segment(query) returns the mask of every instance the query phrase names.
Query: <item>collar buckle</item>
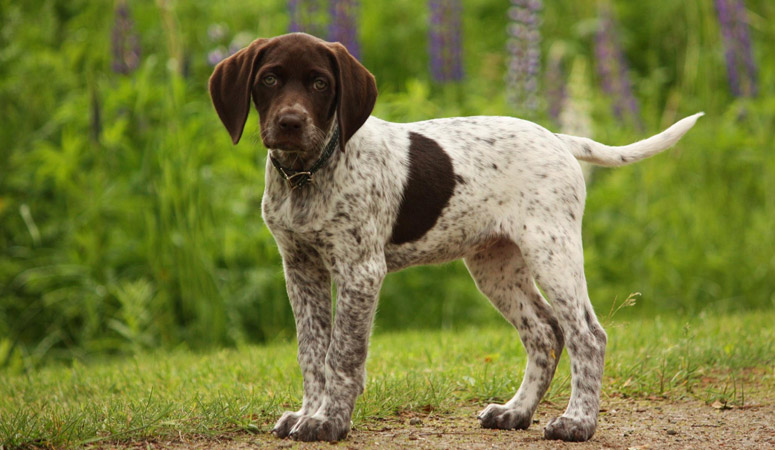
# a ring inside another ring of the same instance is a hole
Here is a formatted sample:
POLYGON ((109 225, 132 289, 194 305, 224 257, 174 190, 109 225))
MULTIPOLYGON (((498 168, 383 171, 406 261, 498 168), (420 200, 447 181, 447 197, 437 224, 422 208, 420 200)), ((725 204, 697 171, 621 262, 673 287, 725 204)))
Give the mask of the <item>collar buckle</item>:
POLYGON ((285 169, 280 168, 281 173, 291 189, 294 190, 298 188, 303 186, 309 182, 313 182, 312 172, 307 171, 303 171, 294 173, 290 175, 286 173, 285 169))

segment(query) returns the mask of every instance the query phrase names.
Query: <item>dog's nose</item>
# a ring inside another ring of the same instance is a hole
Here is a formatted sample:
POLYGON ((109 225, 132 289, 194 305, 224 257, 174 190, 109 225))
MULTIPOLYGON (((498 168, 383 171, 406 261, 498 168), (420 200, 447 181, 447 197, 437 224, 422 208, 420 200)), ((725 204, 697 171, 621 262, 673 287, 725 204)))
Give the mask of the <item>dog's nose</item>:
POLYGON ((304 119, 300 114, 294 113, 285 113, 280 116, 278 120, 278 124, 280 128, 284 131, 292 132, 297 131, 301 129, 304 123, 304 119))

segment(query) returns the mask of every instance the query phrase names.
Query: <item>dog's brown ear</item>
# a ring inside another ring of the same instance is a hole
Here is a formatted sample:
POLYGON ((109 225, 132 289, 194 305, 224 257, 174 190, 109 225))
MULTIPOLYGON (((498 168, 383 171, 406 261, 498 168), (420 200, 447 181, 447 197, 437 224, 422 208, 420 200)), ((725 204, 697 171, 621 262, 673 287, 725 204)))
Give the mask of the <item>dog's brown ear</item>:
POLYGON ((209 88, 211 99, 220 119, 227 129, 235 145, 239 142, 248 116, 250 107, 251 91, 262 54, 266 48, 269 39, 257 39, 248 46, 220 62, 215 68, 209 80, 209 88))
POLYGON ((374 76, 339 43, 330 43, 330 48, 332 52, 337 72, 336 110, 341 134, 340 145, 343 152, 346 143, 364 123, 372 112, 377 96, 377 88, 374 76))

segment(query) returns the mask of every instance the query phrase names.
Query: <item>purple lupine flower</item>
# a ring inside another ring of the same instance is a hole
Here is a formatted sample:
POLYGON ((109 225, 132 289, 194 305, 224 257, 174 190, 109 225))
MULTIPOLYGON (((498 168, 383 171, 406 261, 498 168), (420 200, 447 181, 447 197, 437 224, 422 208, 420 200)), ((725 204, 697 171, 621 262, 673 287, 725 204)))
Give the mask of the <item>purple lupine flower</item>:
POLYGON ((640 118, 639 105, 633 93, 628 64, 620 45, 611 11, 604 6, 600 13, 600 19, 595 41, 596 66, 603 91, 612 99, 614 113, 617 118, 624 119, 626 115, 635 123, 638 128, 642 128, 642 123, 640 118))
POLYGON ((524 108, 531 111, 537 109, 538 73, 540 69, 540 19, 539 14, 542 8, 542 0, 511 0, 512 5, 508 11, 510 22, 507 29, 508 36, 507 45, 508 56, 507 83, 509 100, 514 106, 524 108))
POLYGON ((354 57, 360 58, 360 49, 357 34, 357 10, 359 5, 357 0, 330 0, 330 11, 331 21, 329 29, 328 40, 342 43, 354 57))
POLYGON ((719 20, 721 25, 721 30, 725 48, 725 55, 729 84, 734 96, 740 96, 741 94, 737 68, 735 51, 736 49, 734 31, 734 27, 732 21, 732 16, 729 10, 727 0, 716 0, 715 3, 719 20))
POLYGON ((322 14, 321 13, 320 0, 287 0, 287 6, 291 21, 289 27, 289 32, 303 32, 320 37, 325 37, 325 28, 322 14))
POLYGON ((128 74, 134 71, 139 65, 141 52, 140 48, 139 35, 134 28, 134 24, 129 7, 125 1, 122 0, 118 2, 115 12, 115 19, 112 31, 111 39, 112 55, 113 57, 112 68, 115 73, 128 74))
POLYGON ((287 6, 290 18, 289 32, 298 32, 302 31, 301 6, 302 0, 287 0, 287 6))
POLYGON ((737 35, 740 46, 740 51, 743 56, 743 62, 747 72, 749 83, 749 92, 750 96, 756 96, 758 91, 757 78, 758 72, 752 49, 747 12, 744 4, 744 0, 737 0, 735 11, 737 19, 737 35))
POLYGON ((449 47, 451 51, 449 65, 452 80, 459 81, 463 79, 462 54, 462 14, 463 12, 461 0, 453 0, 450 6, 449 17, 449 47))
POLYGON ((219 43, 225 38, 228 33, 228 26, 221 23, 212 24, 208 27, 207 34, 210 41, 214 43, 219 43))
MULTIPOLYGON (((251 34, 247 32, 240 32, 233 38, 227 47, 224 45, 220 45, 208 52, 207 59, 209 65, 214 66, 224 59, 234 54, 241 49, 247 46, 251 41, 251 34)), ((220 36, 220 40, 224 40, 226 34, 220 36)))
POLYGON ((566 90, 565 77, 562 51, 560 47, 553 47, 549 54, 545 76, 546 85, 545 89, 550 117, 558 124, 559 118, 567 95, 566 90))
POLYGON ((208 63, 212 66, 214 66, 224 59, 229 56, 228 50, 223 47, 224 46, 220 46, 208 52, 207 59, 208 63))
POLYGON ((440 81, 443 79, 444 66, 443 61, 443 54, 444 44, 442 34, 439 30, 442 28, 443 15, 441 8, 441 2, 438 0, 429 0, 429 6, 430 14, 429 51, 431 70, 431 75, 435 80, 440 81))
POLYGON ((724 43, 727 72, 731 91, 734 96, 756 96, 758 90, 757 83, 757 69, 752 50, 748 23, 744 0, 715 0, 716 9, 721 28, 722 39, 724 43))
POLYGON ((460 0, 429 0, 430 19, 429 38, 429 49, 432 77, 438 82, 458 81, 463 79, 462 58, 462 4, 460 0))

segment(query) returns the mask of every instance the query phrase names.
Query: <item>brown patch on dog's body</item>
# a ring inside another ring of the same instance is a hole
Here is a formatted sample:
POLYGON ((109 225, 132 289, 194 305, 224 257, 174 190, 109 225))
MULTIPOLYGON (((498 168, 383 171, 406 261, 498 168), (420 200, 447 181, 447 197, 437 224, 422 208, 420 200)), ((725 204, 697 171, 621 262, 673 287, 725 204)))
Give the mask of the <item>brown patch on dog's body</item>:
POLYGON ((397 218, 393 228, 391 243, 400 244, 417 240, 427 233, 436 223, 443 210, 447 205, 454 191, 456 180, 451 159, 436 141, 420 134, 412 132, 408 135, 410 139, 409 156, 409 171, 407 183, 404 187, 403 197, 397 218))

